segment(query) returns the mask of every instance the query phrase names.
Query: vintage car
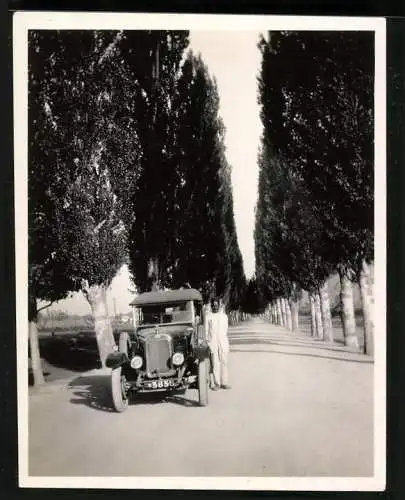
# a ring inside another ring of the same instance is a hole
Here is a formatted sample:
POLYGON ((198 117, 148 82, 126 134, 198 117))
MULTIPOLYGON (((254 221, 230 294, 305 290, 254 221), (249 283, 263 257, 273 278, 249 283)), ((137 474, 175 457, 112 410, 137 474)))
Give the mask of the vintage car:
POLYGON ((196 388, 198 392, 198 401, 200 406, 206 406, 208 402, 209 360, 209 350, 205 335, 203 316, 203 302, 200 292, 194 289, 175 290, 140 293, 132 302, 134 327, 132 331, 120 333, 118 351, 110 354, 106 362, 108 367, 112 368, 111 377, 111 390, 114 409, 120 413, 127 408, 130 396, 142 392, 172 392, 184 391, 189 388, 196 388))

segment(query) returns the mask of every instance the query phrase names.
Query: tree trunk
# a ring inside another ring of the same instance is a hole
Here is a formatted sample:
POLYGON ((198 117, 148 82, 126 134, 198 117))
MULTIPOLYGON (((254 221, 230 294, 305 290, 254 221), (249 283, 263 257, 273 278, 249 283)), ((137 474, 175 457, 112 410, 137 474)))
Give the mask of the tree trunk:
POLYGON ((316 316, 315 302, 315 298, 313 294, 309 294, 310 305, 311 319, 311 335, 312 337, 316 337, 317 333, 316 316))
POLYGON ((321 339, 322 340, 324 339, 324 335, 322 319, 321 308, 321 302, 320 297, 318 293, 316 293, 315 296, 315 309, 316 329, 317 338, 321 339))
POLYGON ((106 367, 106 359, 109 354, 114 351, 116 345, 115 342, 112 330, 111 322, 108 314, 107 303, 107 288, 103 285, 92 285, 87 288, 85 295, 90 305, 94 319, 94 324, 100 360, 103 369, 106 367))
POLYGON ((369 265, 369 292, 370 304, 371 316, 373 323, 373 332, 374 330, 374 262, 369 265))
POLYGON ((282 325, 283 327, 287 327, 286 309, 285 304, 285 299, 283 298, 281 298, 280 301, 282 321, 282 325))
POLYGON ((281 303, 281 299, 277 297, 276 302, 277 320, 277 324, 281 326, 283 326, 282 309, 281 303))
POLYGON ((324 339, 330 342, 334 342, 333 332, 331 312, 330 307, 330 303, 328 286, 328 282, 326 280, 320 289, 321 308, 324 333, 324 339))
POLYGON ((159 270, 159 259, 156 257, 152 257, 149 259, 148 266, 148 276, 151 281, 151 291, 157 291, 160 289, 159 270))
POLYGON ((363 353, 373 355, 374 350, 373 347, 374 338, 373 340, 374 330, 373 305, 373 291, 372 280, 370 270, 370 266, 363 260, 359 281, 361 298, 363 315, 364 343, 363 353))
POLYGON ((277 313, 276 304, 273 300, 271 307, 271 315, 272 322, 273 324, 277 324, 277 313))
POLYGON ((353 295, 353 287, 352 282, 344 272, 340 274, 341 289, 340 296, 342 316, 342 323, 345 345, 352 347, 358 350, 359 346, 356 330, 353 295))
POLYGON ((287 328, 290 330, 292 330, 292 321, 291 312, 290 303, 288 299, 284 299, 285 306, 286 312, 286 318, 287 328))
POLYGON ((295 332, 299 331, 299 302, 295 300, 292 300, 291 303, 292 323, 292 330, 295 332))
POLYGON ((41 360, 40 353, 38 336, 37 321, 38 316, 36 298, 29 296, 29 313, 28 317, 29 321, 29 340, 31 363, 31 367, 33 376, 33 380, 34 386, 40 386, 45 382, 41 364, 41 360))

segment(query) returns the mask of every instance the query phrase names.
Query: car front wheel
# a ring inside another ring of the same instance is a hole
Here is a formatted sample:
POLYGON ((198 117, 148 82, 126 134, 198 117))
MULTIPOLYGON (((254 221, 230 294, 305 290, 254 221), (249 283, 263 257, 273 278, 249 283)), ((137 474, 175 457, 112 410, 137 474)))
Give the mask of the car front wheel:
POLYGON ((198 382, 199 404, 201 406, 208 406, 208 393, 209 379, 208 364, 208 360, 206 359, 200 361, 198 367, 198 382))
POLYGON ((114 410, 118 412, 122 412, 127 409, 128 405, 128 392, 126 388, 126 378, 122 373, 122 369, 123 368, 119 367, 112 370, 111 377, 111 388, 112 398, 114 410))

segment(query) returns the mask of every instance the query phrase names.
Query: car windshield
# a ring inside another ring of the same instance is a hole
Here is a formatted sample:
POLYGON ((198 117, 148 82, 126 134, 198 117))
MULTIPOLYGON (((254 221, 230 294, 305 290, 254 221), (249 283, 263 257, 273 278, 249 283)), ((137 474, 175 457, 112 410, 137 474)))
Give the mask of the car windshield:
POLYGON ((182 302, 178 302, 170 304, 168 303, 156 305, 147 305, 141 306, 138 310, 139 325, 161 324, 182 323, 186 322, 189 323, 193 322, 193 306, 192 301, 186 301, 182 302))

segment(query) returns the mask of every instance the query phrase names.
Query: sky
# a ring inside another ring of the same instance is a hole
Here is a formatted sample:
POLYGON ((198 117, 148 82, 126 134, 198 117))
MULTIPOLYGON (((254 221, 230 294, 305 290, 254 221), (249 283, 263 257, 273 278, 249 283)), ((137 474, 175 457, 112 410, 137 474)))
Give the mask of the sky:
MULTIPOLYGON (((220 104, 219 112, 226 129, 225 137, 226 155, 232 169, 232 180, 234 204, 234 214, 239 246, 242 254, 246 277, 250 278, 254 272, 255 265, 253 232, 254 228, 254 209, 257 197, 257 182, 258 177, 257 158, 261 128, 257 98, 257 78, 260 62, 260 54, 257 46, 259 32, 250 30, 232 31, 190 31, 190 48, 196 54, 200 53, 210 73, 217 81, 220 104)), ((109 314, 129 312, 129 304, 133 296, 129 290, 133 288, 127 267, 124 266, 114 279, 108 292, 109 314)), ((69 298, 55 303, 49 310, 63 310, 72 314, 86 314, 91 313, 89 304, 81 293, 75 293, 69 298)))

